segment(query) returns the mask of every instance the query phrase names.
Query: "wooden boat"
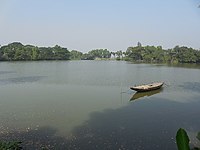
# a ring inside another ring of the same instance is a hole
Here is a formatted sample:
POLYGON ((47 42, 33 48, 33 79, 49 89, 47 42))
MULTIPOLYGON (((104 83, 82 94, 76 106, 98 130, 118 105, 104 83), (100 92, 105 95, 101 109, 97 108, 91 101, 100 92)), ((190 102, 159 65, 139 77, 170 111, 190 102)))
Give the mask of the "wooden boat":
POLYGON ((138 92, 143 92, 150 91, 158 89, 160 89, 164 83, 165 82, 156 82, 154 83, 142 85, 131 87, 129 88, 133 90, 134 90, 138 92))
POLYGON ((162 92, 163 89, 161 88, 159 89, 150 91, 142 92, 137 92, 134 94, 130 100, 131 101, 145 97, 150 97, 151 96, 159 93, 162 92))

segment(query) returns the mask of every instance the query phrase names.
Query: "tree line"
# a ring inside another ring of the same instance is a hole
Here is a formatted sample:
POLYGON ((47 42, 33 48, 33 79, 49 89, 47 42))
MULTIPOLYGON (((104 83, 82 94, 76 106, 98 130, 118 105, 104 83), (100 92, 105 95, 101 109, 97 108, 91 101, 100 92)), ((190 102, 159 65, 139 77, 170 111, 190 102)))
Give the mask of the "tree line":
POLYGON ((69 50, 60 46, 56 45, 53 47, 39 47, 31 45, 24 45, 19 42, 14 42, 0 47, 0 60, 5 61, 38 60, 87 60, 104 59, 102 60, 108 59, 112 59, 130 61, 137 62, 160 63, 200 63, 200 51, 195 49, 184 46, 175 46, 174 48, 165 50, 160 46, 143 46, 140 42, 135 46, 128 47, 126 51, 119 50, 115 52, 111 52, 107 49, 96 49, 92 50, 87 53, 83 53, 79 51, 75 50, 69 50))
POLYGON ((189 48, 185 46, 175 46, 175 47, 171 49, 165 50, 160 46, 154 47, 156 46, 141 46, 141 44, 139 44, 135 47, 128 47, 126 53, 127 59, 131 61, 149 62, 162 63, 168 62, 171 63, 200 63, 200 51, 192 48, 189 48))
POLYGON ((16 42, 0 47, 0 60, 16 61, 19 60, 69 60, 70 54, 70 53, 67 48, 63 48, 57 45, 53 47, 39 47, 31 45, 24 45, 18 42, 16 42))

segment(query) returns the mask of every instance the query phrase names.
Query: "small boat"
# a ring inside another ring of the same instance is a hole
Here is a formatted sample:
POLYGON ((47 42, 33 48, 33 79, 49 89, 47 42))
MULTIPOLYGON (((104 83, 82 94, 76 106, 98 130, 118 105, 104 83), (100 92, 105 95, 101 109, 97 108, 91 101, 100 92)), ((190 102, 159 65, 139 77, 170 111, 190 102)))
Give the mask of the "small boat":
POLYGON ((157 94, 163 91, 163 89, 161 88, 159 89, 150 91, 142 92, 136 92, 132 97, 130 100, 131 101, 145 97, 149 97, 153 95, 157 94))
POLYGON ((142 92, 151 91, 153 90, 160 89, 164 83, 165 82, 154 82, 154 83, 142 85, 131 87, 129 88, 138 92, 142 92))

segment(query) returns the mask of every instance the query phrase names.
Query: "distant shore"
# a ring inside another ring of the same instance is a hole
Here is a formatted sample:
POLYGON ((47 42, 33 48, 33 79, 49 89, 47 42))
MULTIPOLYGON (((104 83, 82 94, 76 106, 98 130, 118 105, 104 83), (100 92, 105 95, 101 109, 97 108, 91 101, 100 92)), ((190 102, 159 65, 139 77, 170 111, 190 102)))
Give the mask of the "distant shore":
POLYGON ((139 63, 170 63, 174 64, 181 63, 200 63, 200 51, 190 48, 184 46, 178 47, 180 46, 175 46, 174 48, 165 50, 160 46, 142 46, 142 44, 138 42, 137 46, 133 47, 129 47, 124 51, 120 50, 115 52, 112 52, 107 49, 96 49, 92 50, 87 53, 83 53, 77 50, 69 50, 66 48, 61 47, 57 45, 53 47, 39 47, 31 45, 24 45, 19 42, 14 42, 0 47, 0 61, 30 61, 53 60, 121 60, 134 62, 139 63))

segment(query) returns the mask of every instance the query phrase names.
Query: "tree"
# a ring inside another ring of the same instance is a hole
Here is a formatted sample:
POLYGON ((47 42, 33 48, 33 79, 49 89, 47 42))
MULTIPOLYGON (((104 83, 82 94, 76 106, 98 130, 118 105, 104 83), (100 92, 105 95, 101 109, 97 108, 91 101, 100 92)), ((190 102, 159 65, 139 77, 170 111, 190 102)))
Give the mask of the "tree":
POLYGON ((195 54, 195 50, 194 49, 183 46, 182 47, 176 46, 174 49, 177 58, 180 63, 193 63, 197 62, 198 59, 195 54))
POLYGON ((70 59, 75 60, 80 60, 82 57, 83 53, 75 50, 72 50, 70 53, 70 59))
POLYGON ((102 51, 102 58, 110 58, 111 57, 111 53, 106 49, 105 49, 103 50, 102 51))
POLYGON ((138 47, 142 47, 142 45, 139 41, 137 44, 138 47))
POLYGON ((2 57, 6 60, 15 60, 14 56, 15 58, 15 52, 23 48, 23 45, 22 44, 18 42, 14 42, 14 43, 9 44, 6 46, 2 46, 1 48, 3 55, 2 57))
POLYGON ((120 60, 122 57, 122 51, 121 50, 116 52, 117 58, 117 60, 120 60))
POLYGON ((84 57, 87 56, 87 59, 93 60, 97 58, 110 58, 111 57, 111 53, 106 49, 97 49, 89 51, 87 55, 84 55, 84 57))
POLYGON ((70 52, 66 49, 68 48, 63 48, 57 45, 55 46, 51 49, 51 50, 54 55, 53 54, 53 59, 58 60, 69 60, 70 56, 70 52))
POLYGON ((141 53, 143 49, 143 47, 137 47, 139 46, 135 47, 129 47, 126 52, 127 55, 131 60, 136 61, 140 61, 144 58, 142 58, 142 53, 141 53))
POLYGON ((112 54, 115 59, 115 52, 111 52, 112 53, 110 53, 112 57, 112 54))

